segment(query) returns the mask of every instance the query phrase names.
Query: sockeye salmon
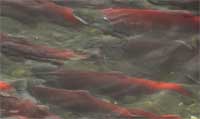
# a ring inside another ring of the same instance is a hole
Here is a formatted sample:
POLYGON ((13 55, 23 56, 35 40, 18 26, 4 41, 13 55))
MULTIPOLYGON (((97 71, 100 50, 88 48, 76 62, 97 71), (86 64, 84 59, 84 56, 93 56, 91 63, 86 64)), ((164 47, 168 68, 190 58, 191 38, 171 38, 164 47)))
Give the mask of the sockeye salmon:
POLYGON ((200 17, 192 15, 190 12, 183 12, 170 10, 166 11, 160 10, 137 9, 125 8, 110 8, 106 9, 103 9, 102 11, 105 16, 105 20, 106 19, 114 26, 119 26, 119 27, 137 30, 137 29, 145 31, 153 30, 151 31, 158 30, 168 30, 176 28, 177 29, 181 31, 189 31, 198 32, 200 27, 200 17))
POLYGON ((161 90, 167 90, 174 91, 187 96, 191 95, 189 91, 184 88, 181 84, 176 83, 164 82, 155 81, 147 79, 131 77, 120 73, 108 73, 89 71, 66 70, 60 68, 56 70, 48 71, 42 71, 35 69, 33 69, 33 74, 44 79, 46 79, 46 81, 43 85, 51 86, 59 88, 62 88, 76 90, 86 90, 100 94, 111 96, 115 98, 119 98, 128 95, 146 94, 150 94, 161 90))
POLYGON ((39 61, 48 62, 55 64, 63 64, 63 61, 60 60, 68 60, 72 58, 77 58, 84 59, 88 56, 81 54, 80 54, 68 49, 60 50, 62 49, 52 48, 51 47, 44 45, 37 45, 30 42, 25 39, 13 37, 11 37, 5 34, 1 33, 0 36, 0 44, 1 50, 0 52, 8 56, 15 56, 23 58, 28 59, 39 61), (61 61, 58 61, 59 60, 61 61))
POLYGON ((130 109, 122 107, 119 106, 114 104, 103 101, 89 94, 87 91, 79 90, 73 91, 75 90, 67 90, 51 88, 46 87, 42 86, 33 86, 31 90, 33 96, 34 96, 41 100, 45 100, 49 103, 55 105, 62 107, 60 108, 68 109, 79 112, 86 112, 99 113, 97 112, 112 114, 118 116, 127 118, 140 117, 144 117, 150 119, 181 119, 181 117, 174 115, 168 114, 170 115, 159 115, 149 112, 144 111, 139 109, 130 109))

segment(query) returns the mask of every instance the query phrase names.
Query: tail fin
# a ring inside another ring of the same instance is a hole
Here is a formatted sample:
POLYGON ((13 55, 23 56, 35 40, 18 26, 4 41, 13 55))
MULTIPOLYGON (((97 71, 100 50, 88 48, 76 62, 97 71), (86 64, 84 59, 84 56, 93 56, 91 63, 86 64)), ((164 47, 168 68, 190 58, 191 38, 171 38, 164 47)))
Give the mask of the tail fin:
POLYGON ((191 96, 191 93, 187 90, 181 85, 176 83, 170 83, 160 82, 154 87, 157 87, 157 89, 165 89, 175 91, 183 95, 190 96, 191 96))
POLYGON ((158 119, 183 119, 179 116, 171 114, 168 114, 166 115, 159 116, 161 117, 158 119))
POLYGON ((151 112, 143 111, 145 110, 135 109, 129 109, 129 110, 132 114, 133 115, 137 115, 141 117, 144 117, 150 119, 181 119, 181 117, 177 115, 171 114, 161 115, 161 116, 151 112))
POLYGON ((145 79, 139 78, 131 78, 131 82, 134 84, 135 84, 146 87, 149 89, 152 89, 154 91, 165 90, 169 90, 174 91, 186 96, 191 96, 191 92, 190 92, 184 88, 181 84, 176 83, 164 82, 160 82, 152 80, 145 79))

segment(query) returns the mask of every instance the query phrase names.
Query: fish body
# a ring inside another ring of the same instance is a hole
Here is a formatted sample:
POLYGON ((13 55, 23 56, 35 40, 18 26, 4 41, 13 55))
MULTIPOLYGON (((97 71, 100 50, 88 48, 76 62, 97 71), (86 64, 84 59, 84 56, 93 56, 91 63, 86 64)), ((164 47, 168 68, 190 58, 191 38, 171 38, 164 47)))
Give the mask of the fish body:
POLYGON ((61 63, 61 64, 63 63, 55 60, 67 60, 71 58, 81 57, 80 58, 80 59, 85 57, 84 55, 80 55, 71 50, 66 50, 68 49, 63 50, 49 47, 44 45, 39 45, 31 44, 33 43, 26 41, 28 40, 20 39, 16 38, 7 36, 3 34, 1 34, 0 42, 1 50, 2 53, 9 56, 18 56, 27 59, 35 60, 40 61, 55 63, 61 63))
POLYGON ((61 16, 67 21, 71 22, 73 24, 79 24, 84 20, 80 20, 80 18, 78 18, 78 17, 74 15, 73 10, 72 8, 60 6, 52 2, 45 0, 40 0, 38 1, 42 1, 46 7, 47 9, 48 10, 53 11, 51 12, 57 14, 61 16))
POLYGON ((73 12, 73 9, 69 7, 64 7, 56 4, 48 0, 6 0, 0 0, 1 4, 1 8, 3 9, 1 13, 1 16, 5 16, 13 18, 25 23, 33 23, 42 20, 41 18, 47 18, 44 20, 58 24, 63 26, 64 25, 67 23, 75 25, 76 24, 82 24, 81 19, 81 18, 75 16, 73 12))
POLYGON ((68 90, 58 89, 41 86, 33 86, 31 90, 32 95, 36 97, 41 100, 46 100, 48 103, 59 106, 62 108, 80 112, 89 112, 96 113, 100 112, 103 113, 107 113, 119 116, 128 118, 139 117, 144 117, 150 119, 181 119, 179 116, 175 115, 171 115, 171 117, 169 118, 164 118, 168 116, 162 115, 157 115, 150 112, 142 111, 144 110, 133 109, 129 109, 110 103, 103 101, 91 95, 86 91, 80 90, 68 90))
POLYGON ((46 85, 61 88, 76 90, 86 90, 97 93, 111 96, 117 99, 117 98, 122 97, 126 95, 148 94, 149 94, 162 90, 168 90, 177 92, 184 95, 190 95, 190 93, 179 84, 176 83, 160 82, 155 81, 141 78, 138 78, 130 77, 120 73, 113 73, 86 71, 78 71, 72 70, 58 69, 60 70, 56 70, 43 73, 40 72, 36 73, 38 71, 33 71, 34 74, 39 77, 43 78, 48 77, 48 78, 45 83, 46 85))
POLYGON ((121 27, 125 27, 131 29, 139 29, 147 31, 148 30, 159 30, 177 28, 181 30, 191 31, 195 31, 195 32, 199 31, 200 23, 200 17, 192 15, 190 12, 184 12, 168 10, 167 11, 157 10, 139 9, 135 9, 127 8, 129 9, 123 8, 108 8, 108 9, 101 10, 105 16, 105 17, 112 25, 121 27))
POLYGON ((12 89, 12 86, 9 84, 5 82, 1 81, 0 82, 0 91, 3 91, 12 89))

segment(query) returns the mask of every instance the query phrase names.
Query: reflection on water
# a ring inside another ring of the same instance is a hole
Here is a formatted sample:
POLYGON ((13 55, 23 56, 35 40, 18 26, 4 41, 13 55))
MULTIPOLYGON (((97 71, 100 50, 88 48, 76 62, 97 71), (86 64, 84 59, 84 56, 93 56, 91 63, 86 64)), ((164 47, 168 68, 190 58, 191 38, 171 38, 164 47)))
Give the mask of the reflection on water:
POLYGON ((200 98, 200 79, 199 75, 200 69, 200 53, 200 40, 198 35, 200 26, 199 7, 199 0, 183 0, 185 1, 174 0, 88 0, 0 0, 1 15, 0 18, 1 73, 0 82, 0 117, 3 119, 128 119, 132 118, 139 119, 196 119, 200 118, 200 106, 199 102, 200 98))

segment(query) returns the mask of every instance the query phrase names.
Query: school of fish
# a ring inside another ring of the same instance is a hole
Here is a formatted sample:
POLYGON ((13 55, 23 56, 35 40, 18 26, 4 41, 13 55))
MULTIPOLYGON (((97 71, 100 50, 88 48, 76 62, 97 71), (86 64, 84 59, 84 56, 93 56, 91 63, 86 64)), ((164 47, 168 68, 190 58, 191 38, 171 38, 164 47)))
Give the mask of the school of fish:
MULTIPOLYGON (((55 114, 46 104, 57 106, 65 110, 68 110, 79 113, 97 113, 110 114, 117 117, 123 117, 129 119, 135 118, 160 119, 183 119, 177 114, 166 114, 162 115, 136 108, 128 108, 104 100, 95 96, 98 95, 107 96, 119 101, 122 98, 126 96, 131 96, 151 94, 164 90, 173 93, 177 93, 186 96, 190 96, 193 94, 180 83, 159 81, 139 77, 129 76, 122 73, 110 72, 88 71, 70 70, 63 67, 65 61, 78 57, 79 60, 86 60, 90 58, 90 54, 80 52, 69 49, 61 49, 53 47, 47 45, 37 44, 30 42, 29 38, 24 38, 1 32, 0 35, 0 53, 4 56, 10 59, 17 58, 25 60, 30 60, 54 64, 58 67, 57 68, 49 69, 32 69, 31 71, 33 76, 44 80, 44 83, 35 85, 28 86, 28 93, 39 101, 37 102, 28 99, 24 99, 12 93, 13 91, 17 92, 11 82, 5 82, 0 80, 0 114, 4 117, 13 117, 16 119, 63 119, 59 115, 55 114)), ((194 14, 190 11, 190 7, 196 9, 196 5, 199 4, 199 0, 185 0, 181 1, 175 0, 158 1, 148 0, 150 4, 166 6, 164 5, 173 6, 184 10, 170 10, 146 9, 132 8, 127 0, 113 0, 113 6, 110 6, 104 2, 96 3, 86 0, 63 0, 59 1, 49 0, 0 0, 0 5, 2 9, 10 9, 7 11, 2 11, 0 16, 5 16, 13 18, 25 24, 31 24, 39 21, 34 19, 38 16, 42 16, 49 22, 68 27, 74 27, 88 25, 87 21, 76 15, 71 7, 76 5, 91 6, 98 8, 104 19, 115 29, 120 29, 122 28, 132 30, 139 29, 143 31, 169 30, 175 27, 184 31, 198 32, 200 25, 200 16, 194 14)))

